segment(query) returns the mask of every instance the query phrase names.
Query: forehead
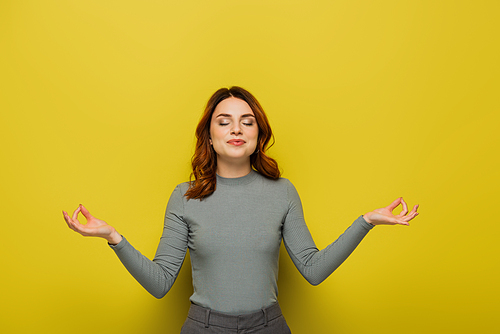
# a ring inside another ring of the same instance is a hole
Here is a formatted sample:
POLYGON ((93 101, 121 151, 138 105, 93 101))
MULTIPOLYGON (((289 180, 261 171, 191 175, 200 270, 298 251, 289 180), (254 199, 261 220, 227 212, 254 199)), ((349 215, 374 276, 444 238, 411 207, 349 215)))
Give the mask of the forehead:
POLYGON ((220 102, 215 109, 212 118, 216 117, 220 114, 228 114, 234 116, 239 116, 245 114, 250 114, 255 116, 254 113, 248 104, 248 103, 240 99, 234 97, 230 97, 220 102))

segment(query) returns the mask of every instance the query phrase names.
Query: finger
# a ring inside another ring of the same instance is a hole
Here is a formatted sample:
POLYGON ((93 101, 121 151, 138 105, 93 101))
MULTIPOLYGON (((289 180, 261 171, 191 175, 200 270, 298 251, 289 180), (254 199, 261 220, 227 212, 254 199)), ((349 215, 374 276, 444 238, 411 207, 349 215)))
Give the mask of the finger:
POLYGON ((77 225, 72 221, 72 220, 67 213, 63 211, 64 218, 69 228, 75 231, 77 231, 75 226, 77 225))
POLYGON ((68 225, 70 225, 72 223, 72 219, 71 218, 68 214, 67 212, 63 211, 63 215, 65 220, 68 225))
POLYGON ((409 222, 405 220, 399 220, 397 223, 397 224, 407 226, 409 226, 409 222))
POLYGON ((408 226, 409 224, 408 222, 402 219, 398 219, 394 218, 393 221, 392 219, 390 225, 403 225, 408 226))
POLYGON ((419 215, 419 213, 412 210, 413 211, 402 219, 407 222, 408 222, 413 219, 417 216, 419 215))
POLYGON ((65 213, 65 219, 69 228, 78 233, 82 235, 85 235, 87 228, 86 226, 81 224, 77 221, 76 222, 72 219, 71 219, 67 213, 65 213))
POLYGON ((390 210, 391 212, 401 203, 402 197, 400 197, 394 201, 388 206, 386 208, 390 210))
POLYGON ((409 216, 405 216, 400 218, 396 218, 396 216, 392 216, 394 217, 390 217, 387 223, 387 225, 404 225, 406 226, 410 224, 407 221, 407 217, 409 216))
POLYGON ((78 219, 78 215, 81 211, 81 209, 79 206, 74 212, 72 216, 72 220, 75 225, 79 225, 81 224, 78 219))
POLYGON ((418 211, 417 213, 416 211, 414 214, 413 212, 412 218, 410 219, 412 219, 419 215, 418 211))
POLYGON ((65 221, 70 228, 71 228, 70 219, 71 219, 65 211, 61 211, 63 212, 63 216, 65 221))
POLYGON ((419 206, 420 205, 415 205, 410 213, 409 213, 407 217, 410 216, 413 218, 420 213, 417 212, 417 210, 419 206))
POLYGON ((81 210, 79 206, 73 213, 72 218, 72 219, 77 221, 78 219, 78 214, 81 210))
POLYGON ((402 197, 401 200, 401 201, 403 208, 399 215, 398 216, 400 217, 405 216, 408 212, 407 204, 403 199, 402 197))
POLYGON ((87 209, 81 204, 79 205, 81 212, 87 220, 91 219, 93 217, 87 209))

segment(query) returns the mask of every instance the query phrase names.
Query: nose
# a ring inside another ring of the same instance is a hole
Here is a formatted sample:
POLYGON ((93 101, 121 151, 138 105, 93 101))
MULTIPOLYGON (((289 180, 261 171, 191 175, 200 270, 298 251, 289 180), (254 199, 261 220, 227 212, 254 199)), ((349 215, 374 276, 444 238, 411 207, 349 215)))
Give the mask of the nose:
POLYGON ((234 135, 241 135, 242 133, 240 126, 238 123, 235 123, 231 130, 231 134, 234 135))

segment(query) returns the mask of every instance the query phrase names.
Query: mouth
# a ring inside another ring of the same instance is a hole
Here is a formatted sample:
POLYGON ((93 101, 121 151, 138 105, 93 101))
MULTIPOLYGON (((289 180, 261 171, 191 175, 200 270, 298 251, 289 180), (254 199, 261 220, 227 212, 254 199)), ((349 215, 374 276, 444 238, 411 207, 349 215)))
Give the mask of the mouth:
POLYGON ((244 140, 238 139, 232 139, 227 142, 228 144, 236 146, 240 146, 244 144, 245 142, 244 140))

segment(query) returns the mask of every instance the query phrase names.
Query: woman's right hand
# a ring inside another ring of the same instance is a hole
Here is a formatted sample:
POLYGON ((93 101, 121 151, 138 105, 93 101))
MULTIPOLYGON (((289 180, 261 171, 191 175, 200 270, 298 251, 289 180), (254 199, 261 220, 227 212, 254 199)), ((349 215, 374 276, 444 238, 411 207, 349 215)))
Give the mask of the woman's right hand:
POLYGON ((92 216, 89 212, 84 206, 80 204, 73 214, 71 218, 67 212, 63 211, 63 215, 66 222, 71 229, 83 236, 89 236, 100 237, 106 239, 108 243, 116 245, 122 240, 122 236, 111 226, 104 221, 96 218, 92 216), (78 220, 78 215, 80 211, 87 220, 87 224, 81 224, 78 220))

